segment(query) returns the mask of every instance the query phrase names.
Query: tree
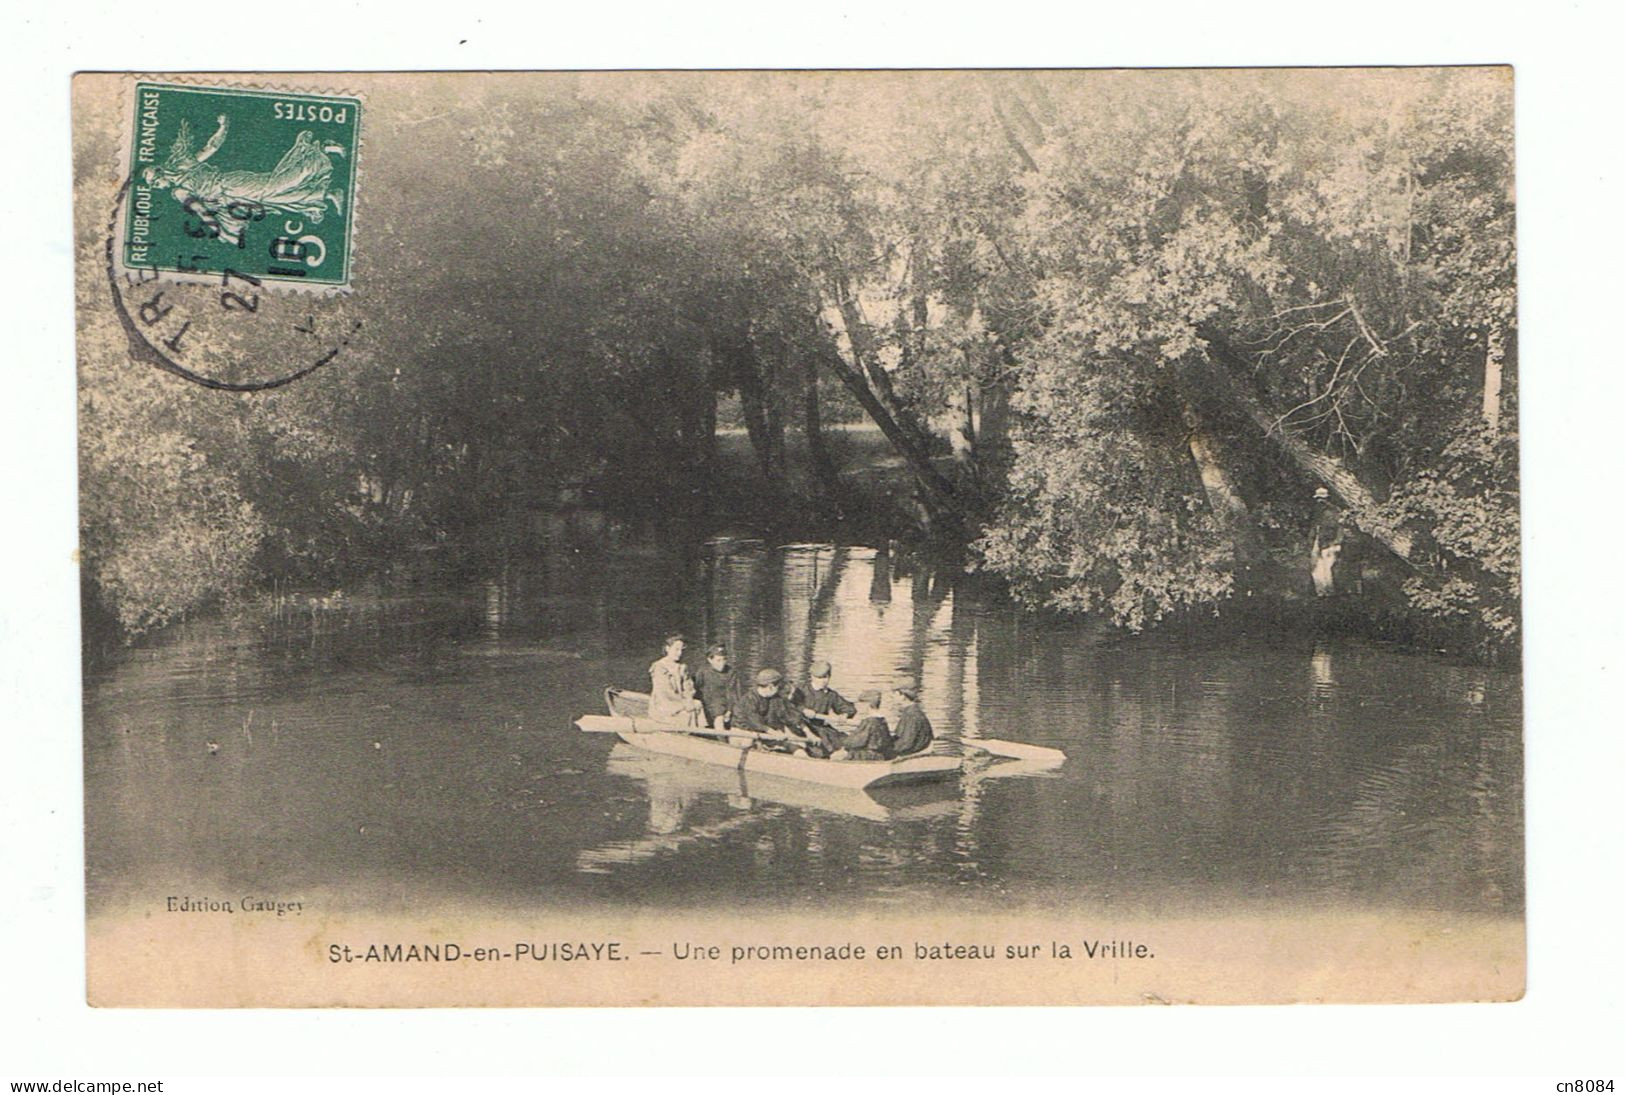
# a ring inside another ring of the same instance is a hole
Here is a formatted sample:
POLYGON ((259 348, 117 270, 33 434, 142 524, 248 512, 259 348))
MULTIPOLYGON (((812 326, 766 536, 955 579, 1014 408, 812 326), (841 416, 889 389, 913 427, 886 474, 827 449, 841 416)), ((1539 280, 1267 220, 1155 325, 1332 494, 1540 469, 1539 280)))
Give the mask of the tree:
MULTIPOLYGON (((355 249, 369 258, 365 298, 323 304, 359 324, 345 364, 269 394, 205 398, 120 356, 97 289, 83 283, 86 482, 87 569, 132 627, 174 616, 265 573, 317 574, 393 557, 402 545, 454 535, 486 517, 597 492, 601 505, 694 512, 715 457, 718 398, 737 396, 759 470, 775 506, 798 490, 789 441, 804 433, 811 487, 844 516, 872 502, 849 496, 824 432, 832 397, 870 418, 912 478, 922 533, 966 543, 1024 599, 1144 626, 1171 612, 1213 608, 1281 563, 1301 563, 1312 488, 1329 486, 1356 527, 1389 555, 1417 615, 1471 624, 1492 643, 1515 636, 1517 595, 1516 360, 1510 101, 1505 74, 1480 69, 1423 72, 800 74, 504 77, 443 76, 427 98, 382 81, 373 99, 366 206, 355 249), (172 590, 129 554, 159 534, 143 513, 177 505, 200 548, 172 590), (164 438, 164 461, 125 459, 143 429, 164 438)), ((79 132, 81 164, 106 154, 118 123, 109 116, 79 132)))
MULTIPOLYGON (((1380 79, 1350 74, 1151 75, 1053 84, 1045 97, 1071 106, 1038 147, 1022 143, 1028 193, 1024 262, 1034 270, 1043 330, 1020 355, 1023 420, 1012 499, 983 540, 989 564, 1025 589, 1041 576, 1045 599, 1063 605, 1113 602, 1117 617, 1132 624, 1182 606, 1217 602, 1230 587, 1219 579, 1241 544, 1215 551, 1211 533, 1239 512, 1233 501, 1247 491, 1266 504, 1277 486, 1247 467, 1226 468, 1233 489, 1213 492, 1214 452, 1190 450, 1197 463, 1150 459, 1142 445, 1171 416, 1244 424, 1304 486, 1323 483, 1342 499, 1354 524, 1413 568, 1439 562, 1418 546, 1434 531, 1408 484, 1443 475, 1463 431, 1483 418, 1479 376, 1500 377, 1513 344, 1510 103, 1504 74, 1477 71, 1399 74, 1380 79), (1122 481, 1139 478, 1134 497, 1158 512, 1134 517, 1109 504, 1076 513, 1054 491, 1122 481), (1134 549, 1108 552, 1116 566, 1101 569, 1098 546, 1075 558, 1061 548, 1056 522, 1067 523, 1065 544, 1111 545, 1129 535, 1134 549), (1024 464, 1073 465, 1054 485, 1024 464), (1135 558, 1148 568, 1144 583, 1122 564, 1135 558), (1124 597, 1116 582, 1145 594, 1124 597)), ((1484 497, 1499 515, 1493 565, 1479 568, 1486 581, 1503 582, 1517 497, 1505 492, 1484 497)), ((1435 611, 1420 577, 1407 584, 1419 609, 1435 611)), ((1480 551, 1469 538, 1453 537, 1447 554, 1480 551)))

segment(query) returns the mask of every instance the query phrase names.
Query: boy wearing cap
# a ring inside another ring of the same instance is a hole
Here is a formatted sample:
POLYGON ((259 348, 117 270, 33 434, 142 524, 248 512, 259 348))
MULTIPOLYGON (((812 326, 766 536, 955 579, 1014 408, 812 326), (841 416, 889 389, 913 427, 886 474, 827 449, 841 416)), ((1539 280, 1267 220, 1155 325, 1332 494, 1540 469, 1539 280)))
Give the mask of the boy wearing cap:
POLYGON ((894 742, 885 717, 880 712, 882 697, 880 691, 871 689, 862 692, 858 698, 864 717, 855 730, 845 736, 841 745, 847 760, 889 760, 893 757, 894 742))
POLYGON ((696 695, 702 704, 706 726, 721 728, 733 713, 738 700, 738 682, 732 666, 728 662, 726 647, 720 643, 714 643, 707 650, 707 662, 695 674, 696 695))
POLYGON ((756 731, 777 731, 807 738, 809 730, 816 734, 817 741, 809 744, 809 755, 818 748, 818 755, 827 756, 840 746, 840 734, 826 727, 812 726, 782 693, 783 674, 775 668, 765 668, 756 673, 754 693, 744 698, 734 712, 737 724, 756 731))
POLYGON ((933 740, 934 734, 929 720, 918 702, 919 690, 918 683, 908 677, 894 683, 892 690, 897 709, 897 724, 894 733, 894 756, 900 757, 919 752, 927 748, 933 740))
POLYGON ((830 686, 832 671, 830 662, 822 660, 812 663, 809 672, 809 687, 800 697, 800 706, 815 715, 826 716, 833 714, 849 719, 857 715, 857 708, 830 686))

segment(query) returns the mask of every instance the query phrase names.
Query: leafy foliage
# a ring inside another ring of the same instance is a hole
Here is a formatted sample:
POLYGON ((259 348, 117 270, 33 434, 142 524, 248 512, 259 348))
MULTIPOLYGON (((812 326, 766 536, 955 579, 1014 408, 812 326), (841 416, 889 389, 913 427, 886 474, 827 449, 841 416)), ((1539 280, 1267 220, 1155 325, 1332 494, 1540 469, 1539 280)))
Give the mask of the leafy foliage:
POLYGON ((251 578, 267 526, 230 468, 210 456, 203 438, 225 425, 200 401, 187 399, 181 382, 144 377, 144 384, 133 384, 113 371, 130 367, 97 354, 82 359, 81 419, 81 561, 102 601, 126 633, 134 635, 165 624, 228 593, 251 578))
MULTIPOLYGON (((820 73, 527 78, 431 76, 374 90, 356 254, 365 257, 366 291, 341 306, 367 325, 346 365, 265 397, 219 397, 174 384, 125 359, 95 279, 95 237, 81 237, 84 559, 100 595, 128 629, 150 628, 257 578, 367 564, 485 518, 582 494, 603 504, 688 510, 704 507, 719 409, 743 422, 768 480, 785 475, 785 430, 800 429, 826 486, 840 481, 819 433, 829 418, 871 417, 913 475, 931 527, 951 530, 1030 604, 1106 615, 1131 628, 1226 601, 1261 554, 1303 566, 1312 487, 1327 483, 1380 550, 1405 557, 1403 590, 1417 615, 1466 623, 1490 645, 1515 639, 1517 614, 1516 365, 1510 86, 1503 72, 1445 70, 1378 72, 940 74, 924 79, 820 73)), ((117 119, 90 114, 77 134, 80 166, 110 162, 117 119)))
POLYGON ((1434 551, 1430 566, 1405 580, 1404 591, 1415 608, 1430 617, 1468 622, 1490 648, 1513 639, 1518 632, 1521 589, 1517 492, 1517 438, 1509 432, 1492 432, 1479 421, 1465 425, 1443 450, 1438 466, 1426 468, 1396 489, 1388 504, 1396 521, 1413 522, 1429 530, 1434 551))
POLYGON ((1353 522, 1404 555, 1412 525, 1479 569, 1469 596, 1460 577, 1415 576, 1405 587, 1421 613, 1459 616, 1470 601, 1490 635, 1511 636, 1516 596, 1516 484, 1485 487, 1478 412, 1488 346, 1513 342, 1510 102, 1499 74, 1438 73, 1379 80, 1339 74, 1261 74, 1229 81, 1149 76, 1050 89, 1076 106, 1032 154, 1024 228, 1042 321, 1020 356, 1023 416, 1012 502, 1000 510, 982 543, 987 564, 1023 588, 1042 575, 1057 607, 1109 603, 1120 622, 1139 623, 1141 598, 1112 593, 1143 570, 1158 609, 1222 600, 1232 586, 1216 577, 1243 545, 1215 546, 1211 509, 1201 505, 1177 436, 1163 433, 1161 462, 1133 461, 1139 498, 1159 514, 1131 524, 1141 560, 1127 568, 1099 568, 1096 553, 1126 534, 1121 509, 1096 496, 1154 434, 1137 424, 1128 437, 1098 415, 1077 416, 1108 391, 1120 418, 1131 405, 1145 422, 1166 419, 1184 401, 1248 447, 1248 418, 1285 446, 1273 456, 1290 474, 1258 466, 1232 468, 1253 506, 1297 509, 1295 539, 1302 546, 1310 487, 1321 477, 1346 497, 1353 522), (1058 520, 1071 534, 1060 542, 1049 533, 1058 520), (1169 94, 1168 79, 1186 79, 1180 94, 1169 94), (1393 505, 1379 504, 1397 482, 1393 505))

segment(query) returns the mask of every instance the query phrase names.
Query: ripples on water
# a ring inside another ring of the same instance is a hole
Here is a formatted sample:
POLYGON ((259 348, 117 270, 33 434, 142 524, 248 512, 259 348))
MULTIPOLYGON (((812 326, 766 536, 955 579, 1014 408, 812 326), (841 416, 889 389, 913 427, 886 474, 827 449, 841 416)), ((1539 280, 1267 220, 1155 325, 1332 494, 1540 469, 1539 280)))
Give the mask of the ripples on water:
POLYGON ((92 908, 180 893, 328 894, 357 908, 412 908, 429 896, 523 906, 576 904, 938 907, 1078 906, 1173 913, 1291 906, 1515 913, 1522 911, 1520 689, 1517 675, 1349 641, 1299 638, 1188 645, 1154 635, 1124 642, 1087 629, 1045 626, 945 575, 899 569, 872 549, 730 541, 674 546, 609 527, 553 525, 478 581, 444 576, 430 566, 330 608, 254 609, 189 625, 86 672, 87 847, 92 908), (1061 769, 977 763, 958 784, 862 794, 761 778, 647 754, 571 727, 576 715, 601 712, 604 685, 643 687, 663 631, 727 642, 739 666, 780 665, 799 676, 812 659, 830 659, 848 697, 905 671, 918 677, 938 734, 1006 737, 1062 747, 1070 757, 1061 769))

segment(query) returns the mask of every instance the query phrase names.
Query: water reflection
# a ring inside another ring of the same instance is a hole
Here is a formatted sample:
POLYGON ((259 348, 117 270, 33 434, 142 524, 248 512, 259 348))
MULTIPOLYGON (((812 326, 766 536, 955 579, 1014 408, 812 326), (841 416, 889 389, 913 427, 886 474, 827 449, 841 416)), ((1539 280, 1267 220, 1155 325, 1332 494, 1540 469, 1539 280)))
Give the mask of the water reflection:
POLYGON ((1518 912, 1523 904, 1519 678, 1346 641, 1250 639, 1199 647, 1153 637, 1117 643, 1090 629, 1047 626, 979 596, 973 584, 882 549, 675 538, 668 531, 571 518, 538 523, 525 545, 483 562, 423 552, 392 581, 330 603, 202 621, 86 672, 87 851, 91 905, 173 892, 176 885, 324 889, 363 902, 402 901, 432 885, 472 899, 586 903, 802 902, 1036 904, 1179 910, 1282 904, 1518 912), (846 696, 907 673, 923 682, 925 708, 943 737, 1003 737, 1065 748, 1062 768, 976 761, 959 783, 919 792, 843 792, 647 755, 570 728, 577 714, 601 711, 604 684, 641 687, 663 629, 726 642, 743 670, 775 664, 800 680, 812 660, 829 660, 846 696))
POLYGON ((1309 662, 1313 693, 1317 696, 1330 696, 1335 692, 1336 682, 1333 673, 1333 654, 1326 644, 1317 642, 1309 662))

